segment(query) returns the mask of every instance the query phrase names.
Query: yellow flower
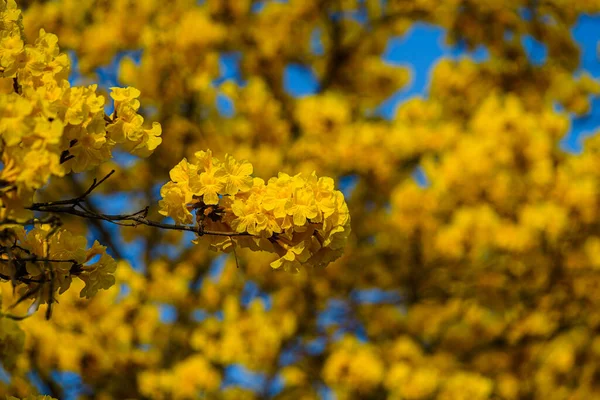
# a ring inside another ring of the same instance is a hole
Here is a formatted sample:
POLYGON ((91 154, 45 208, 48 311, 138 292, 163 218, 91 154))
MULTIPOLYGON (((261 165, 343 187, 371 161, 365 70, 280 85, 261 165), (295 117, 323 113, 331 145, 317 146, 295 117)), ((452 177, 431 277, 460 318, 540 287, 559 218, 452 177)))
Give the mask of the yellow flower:
POLYGON ((258 236, 262 230, 266 228, 268 223, 267 218, 261 211, 255 195, 254 195, 247 201, 236 200, 232 205, 232 211, 238 218, 234 219, 231 224, 234 229, 238 232, 247 232, 252 235, 258 236))
POLYGON ((14 74, 18 66, 18 60, 24 49, 24 43, 19 35, 14 35, 12 36, 5 36, 0 39, 0 66, 3 70, 2 76, 8 76, 14 74))
POLYGON ((123 143, 126 150, 135 155, 142 157, 147 157, 161 144, 162 140, 161 136, 162 130, 161 125, 154 121, 150 129, 143 129, 144 118, 138 114, 140 103, 137 99, 141 93, 133 87, 121 88, 112 88, 111 96, 115 101, 115 112, 110 117, 115 121, 108 125, 106 129, 111 139, 118 143, 123 143))
MULTIPOLYGON (((68 230, 60 230, 51 237, 49 247, 51 259, 60 260, 72 260, 80 264, 86 261, 86 249, 87 241, 85 237, 71 234, 68 230)), ((52 267, 55 275, 55 279, 58 281, 59 293, 62 294, 70 287, 72 279, 70 273, 72 263, 60 263, 52 263, 52 267)))
POLYGON ((110 97, 117 103, 129 102, 133 100, 138 98, 141 94, 139 90, 133 87, 120 88, 118 87, 111 87, 111 92, 110 97))
POLYGON ((199 151, 194 153, 195 158, 196 156, 197 164, 200 168, 204 168, 205 171, 208 172, 216 165, 220 163, 216 158, 212 156, 212 151, 210 150, 206 151, 199 151))
POLYGON ((218 194, 223 188, 223 183, 220 177, 222 174, 222 170, 214 168, 207 172, 202 172, 199 176, 198 182, 192 189, 195 195, 202 196, 205 204, 219 204, 219 199, 218 194))
POLYGON ((26 153, 22 159, 21 164, 27 167, 21 170, 16 182, 23 186, 32 189, 36 189, 44 185, 50 177, 50 175, 64 176, 64 169, 60 166, 59 155, 53 152, 45 150, 33 150, 26 153))
POLYGON ((279 218, 283 218, 287 216, 287 210, 290 206, 292 195, 291 177, 287 174, 280 172, 277 178, 270 178, 267 184, 262 204, 265 210, 272 211, 275 217, 279 218))
POLYGON ((106 247, 103 247, 103 253, 99 261, 91 265, 86 265, 83 267, 83 271, 79 276, 80 279, 85 282, 85 286, 80 293, 80 297, 92 298, 100 289, 107 289, 115 284, 115 278, 113 274, 116 270, 117 263, 112 257, 105 252, 106 247))
POLYGON ((280 258, 274 261, 270 264, 273 269, 278 269, 282 267, 284 270, 294 272, 299 270, 302 263, 306 262, 311 256, 309 249, 306 245, 306 242, 303 241, 295 246, 288 248, 284 255, 280 258))
MULTIPOLYGON (((110 149, 110 145, 107 141, 105 132, 97 132, 99 133, 93 132, 82 132, 81 134, 77 134, 78 138, 74 146, 69 148, 69 154, 73 156, 73 158, 65 163, 66 166, 71 168, 75 172, 81 172, 86 170, 101 163, 105 160, 110 158, 111 154, 110 149)), ((79 130, 78 128, 71 128, 72 131, 79 130)))
POLYGON ((159 213, 165 216, 169 216, 174 219, 176 223, 181 223, 188 224, 192 222, 192 215, 187 208, 187 204, 191 202, 192 198, 192 194, 186 183, 177 183, 169 182, 163 186, 160 192, 163 199, 159 203, 160 208, 159 213))
POLYGON ((299 226, 305 226, 307 219, 314 218, 318 215, 318 209, 312 192, 305 189, 296 189, 293 195, 293 199, 291 205, 287 210, 287 214, 293 216, 294 225, 299 226))
POLYGON ((198 167, 195 165, 190 163, 184 158, 180 163, 170 170, 169 175, 170 179, 175 183, 180 183, 184 182, 191 186, 189 182, 198 176, 198 167))
POLYGON ((133 155, 137 155, 141 157, 147 157, 162 143, 161 132, 162 134, 162 129, 161 125, 157 122, 153 122, 151 129, 143 129, 138 137, 131 145, 127 147, 133 155))
POLYGON ((438 398, 442 400, 479 400, 488 399, 493 390, 493 381, 478 374, 465 372, 459 372, 449 378, 445 384, 438 398))
POLYGON ((360 392, 367 392, 381 383, 384 377, 384 365, 374 348, 370 345, 361 343, 356 339, 350 336, 345 336, 336 344, 335 349, 325 362, 322 373, 323 378, 326 383, 334 387, 345 385, 355 388, 360 392))
POLYGON ((251 163, 244 161, 239 163, 232 157, 227 154, 222 166, 224 172, 222 180, 224 184, 223 194, 232 195, 236 195, 240 191, 247 191, 251 189, 253 185, 253 180, 251 176, 253 168, 251 163))
POLYGON ((28 121, 33 108, 31 102, 14 93, 10 93, 12 94, 0 96, 0 134, 7 146, 15 146, 21 141, 24 136, 28 134, 30 127, 28 121))

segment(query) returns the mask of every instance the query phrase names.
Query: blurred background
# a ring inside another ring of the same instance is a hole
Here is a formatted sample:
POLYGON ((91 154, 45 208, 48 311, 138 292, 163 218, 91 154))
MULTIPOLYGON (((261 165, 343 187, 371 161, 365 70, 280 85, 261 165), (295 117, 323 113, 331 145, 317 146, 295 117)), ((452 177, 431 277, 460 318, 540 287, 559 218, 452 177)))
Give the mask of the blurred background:
POLYGON ((169 170, 183 158, 210 148, 219 159, 227 153, 254 164, 254 174, 266 180, 280 172, 305 172, 334 177, 351 210, 353 235, 343 257, 324 269, 305 269, 295 274, 271 270, 269 254, 240 251, 235 255, 210 252, 207 240, 193 245, 194 234, 110 225, 97 221, 65 220, 69 229, 101 242, 119 262, 116 286, 84 301, 72 290, 61 296, 50 321, 37 314, 21 323, 28 339, 14 372, 0 371, 0 394, 23 396, 37 392, 59 398, 138 399, 600 399, 600 140, 595 133, 600 120, 599 80, 600 0, 520 0, 301 0, 279 1, 231 0, 78 0, 20 1, 27 38, 33 44, 41 28, 58 35, 60 48, 70 56, 72 85, 98 84, 105 95, 112 86, 133 86, 141 90, 142 115, 163 125, 163 143, 147 160, 121 153, 95 171, 52 182, 40 196, 47 200, 79 195, 93 178, 118 170, 91 198, 91 208, 108 213, 126 213, 151 205, 150 218, 160 220, 157 204, 169 170))

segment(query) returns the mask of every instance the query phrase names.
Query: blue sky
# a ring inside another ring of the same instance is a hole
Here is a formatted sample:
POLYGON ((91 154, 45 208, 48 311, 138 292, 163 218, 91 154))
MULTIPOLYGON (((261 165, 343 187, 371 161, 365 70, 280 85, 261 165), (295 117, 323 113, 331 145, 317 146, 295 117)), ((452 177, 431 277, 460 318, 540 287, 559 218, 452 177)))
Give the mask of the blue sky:
MULTIPOLYGON (((405 36, 390 39, 383 56, 384 60, 391 64, 404 66, 411 69, 412 77, 411 83, 387 100, 379 109, 380 113, 387 118, 392 117, 399 103, 416 96, 426 96, 432 69, 442 57, 456 58, 468 56, 478 61, 486 60, 489 54, 484 47, 480 47, 473 52, 465 52, 459 48, 447 46, 444 42, 445 29, 424 23, 416 23, 405 36)), ((582 48, 582 61, 579 73, 586 71, 594 77, 600 78, 600 64, 597 51, 600 34, 600 16, 582 16, 572 31, 574 37, 582 48)), ((564 139, 563 148, 568 151, 577 152, 581 150, 580 138, 596 129, 600 124, 600 99, 594 99, 592 111, 589 115, 573 120, 571 133, 564 139)), ((284 86, 289 93, 295 96, 307 95, 316 92, 317 83, 311 71, 298 65, 290 65, 284 77, 284 86)), ((544 62, 546 55, 546 49, 544 45, 530 37, 525 37, 524 42, 531 60, 535 63, 544 62)))

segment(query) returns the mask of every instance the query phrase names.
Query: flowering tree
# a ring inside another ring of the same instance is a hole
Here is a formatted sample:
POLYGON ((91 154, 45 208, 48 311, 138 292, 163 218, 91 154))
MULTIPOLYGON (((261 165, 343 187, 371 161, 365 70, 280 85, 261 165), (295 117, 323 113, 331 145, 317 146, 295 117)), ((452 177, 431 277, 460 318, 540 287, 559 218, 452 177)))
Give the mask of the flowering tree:
POLYGON ((59 399, 74 391, 79 397, 185 399, 318 398, 327 387, 340 399, 553 399, 598 397, 600 366, 600 298, 599 137, 590 136, 581 155, 567 154, 557 145, 569 128, 569 115, 585 115, 600 85, 588 75, 576 73, 580 52, 569 31, 580 14, 600 12, 600 4, 592 1, 511 1, 291 0, 287 2, 242 0, 110 1, 90 0, 28 1, 0 0, 0 131, 3 168, 0 172, 0 290, 0 362, 8 377, 0 381, 0 395, 24 397, 46 394, 59 399), (409 82, 408 70, 382 62, 381 55, 391 37, 402 35, 419 20, 445 28, 449 44, 489 50, 487 61, 441 59, 434 68, 427 97, 404 101, 390 120, 380 116, 375 108, 409 82), (284 75, 291 64, 313 72, 317 82, 310 95, 295 98, 286 91, 284 75), (527 35, 547 46, 546 61, 533 64, 522 44, 527 35), (236 59, 239 71, 232 80, 222 77, 222 58, 236 59), (240 368, 254 374, 252 388, 231 384, 240 368), (336 189, 336 180, 350 177, 357 183, 348 197, 336 189), (109 64, 118 65, 118 82, 103 82, 109 64), (428 177, 422 186, 410 177, 417 167, 428 177), (76 56, 80 77, 74 82, 69 55, 76 56), (225 99, 234 109, 228 116, 215 104, 225 99), (379 292, 378 303, 362 301, 367 292, 379 292), (80 383, 70 388, 65 373, 74 374, 80 383))

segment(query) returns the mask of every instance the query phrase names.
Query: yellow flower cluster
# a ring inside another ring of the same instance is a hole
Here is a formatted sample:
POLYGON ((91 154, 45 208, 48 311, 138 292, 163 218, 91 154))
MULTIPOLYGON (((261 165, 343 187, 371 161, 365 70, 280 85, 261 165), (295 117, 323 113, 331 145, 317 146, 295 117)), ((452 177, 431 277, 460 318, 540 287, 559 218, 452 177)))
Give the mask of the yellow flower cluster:
POLYGON ((138 379, 138 383, 142 393, 149 397, 163 399, 184 399, 197 398, 199 393, 214 392, 218 389, 221 382, 221 376, 217 369, 204 357, 200 355, 194 355, 177 364, 166 370, 156 371, 147 371, 140 374, 138 379))
MULTIPOLYGON (((22 356, 16 370, 27 371, 32 364, 47 366, 65 371, 71 371, 85 377, 87 383, 127 365, 136 365, 136 374, 152 365, 156 360, 156 353, 139 348, 150 343, 160 325, 158 308, 155 304, 141 303, 139 298, 147 296, 146 290, 141 294, 135 286, 135 281, 143 278, 125 263, 121 261, 115 274, 118 284, 113 286, 90 299, 81 298, 78 293, 86 284, 80 280, 73 280, 72 287, 59 298, 60 306, 56 307, 51 319, 46 322, 43 313, 38 312, 17 324, 27 333, 27 340, 35 348, 39 342, 44 342, 48 347, 38 352, 26 363, 22 356), (123 300, 121 291, 123 287, 128 287, 132 295, 123 300), (105 351, 109 348, 119 351, 105 351)), ((10 305, 10 283, 0 284, 5 290, 5 301, 10 305)), ((31 392, 13 390, 10 394, 22 394, 31 392)), ((135 382, 135 377, 129 377, 129 382, 135 382)), ((0 384, 0 399, 3 393, 0 384)))
MULTIPOLYGON (((245 312, 239 304, 239 299, 231 295, 222 295, 223 321, 211 316, 193 331, 189 343, 193 349, 200 352, 213 362, 224 365, 239 364, 254 370, 265 370, 265 366, 276 362, 282 343, 291 338, 297 328, 297 321, 291 312, 276 312, 265 310, 263 303, 259 301, 252 301, 245 312)), ((214 291, 219 290, 209 284, 202 288, 205 293, 207 289, 214 291)))
POLYGON ((74 235, 63 228, 53 232, 49 225, 40 225, 27 232, 20 226, 11 227, 11 235, 5 234, 8 239, 3 239, 0 244, 11 251, 5 251, 0 257, 0 274, 17 282, 25 282, 20 289, 23 294, 28 293, 28 297, 43 303, 50 302, 57 290, 59 294, 64 293, 70 286, 74 276, 86 283, 79 296, 89 298, 93 296, 101 289, 107 289, 115 283, 114 273, 116 269, 116 263, 112 257, 106 253, 106 248, 95 241, 92 247, 86 250, 86 237, 74 235))
POLYGON ((196 152, 194 163, 183 160, 169 172, 171 180, 161 188, 160 214, 174 218, 176 223, 190 224, 193 219, 191 212, 195 210, 200 235, 204 229, 224 233, 212 242, 214 247, 221 250, 231 250, 234 245, 272 252, 281 257, 270 264, 275 269, 282 267, 286 270, 296 271, 303 265, 324 266, 340 257, 350 231, 350 216, 342 193, 334 189, 334 179, 324 177, 318 178, 316 174, 291 176, 284 173, 272 178, 265 184, 264 180, 251 176, 254 167, 247 161, 239 162, 227 154, 224 161, 217 160, 209 150, 196 152), (229 237, 226 232, 233 233, 229 237))
POLYGON ((383 363, 375 347, 368 344, 359 342, 357 339, 350 336, 346 336, 336 344, 335 349, 325 362, 322 374, 326 383, 339 390, 345 386, 352 387, 359 393, 367 393, 372 390, 380 384, 384 376, 385 371, 383 363))
POLYGON ((113 122, 107 125, 106 130, 112 140, 116 143, 123 144, 123 147, 132 154, 147 157, 154 151, 161 142, 161 127, 159 123, 153 122, 151 129, 143 129, 144 118, 137 113, 141 104, 137 99, 140 95, 140 91, 131 87, 123 88, 113 87, 111 95, 115 104, 115 110, 109 119, 113 122))
POLYGON ((13 0, 0 0, 0 115, 1 161, 4 165, 0 178, 4 188, 17 189, 17 193, 8 194, 4 193, 0 199, 3 208, 2 216, 14 218, 19 215, 10 215, 15 202, 30 200, 32 191, 44 185, 52 175, 63 176, 71 171, 80 172, 95 167, 111 158, 111 149, 117 144, 122 144, 124 149, 136 155, 147 156, 160 144, 161 126, 155 122, 150 130, 142 128, 143 118, 137 112, 140 106, 138 99, 140 92, 132 88, 113 88, 111 96, 115 102, 115 113, 109 117, 104 114, 105 98, 97 93, 97 84, 86 87, 71 87, 67 80, 70 69, 70 62, 67 55, 59 52, 57 36, 41 29, 38 37, 33 44, 24 44, 21 12, 13 0))

